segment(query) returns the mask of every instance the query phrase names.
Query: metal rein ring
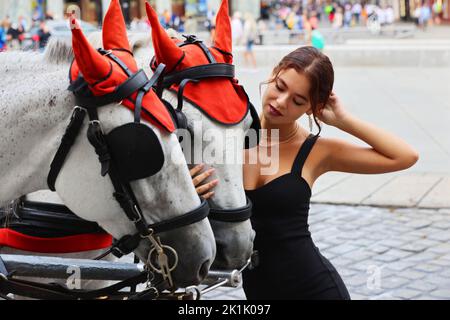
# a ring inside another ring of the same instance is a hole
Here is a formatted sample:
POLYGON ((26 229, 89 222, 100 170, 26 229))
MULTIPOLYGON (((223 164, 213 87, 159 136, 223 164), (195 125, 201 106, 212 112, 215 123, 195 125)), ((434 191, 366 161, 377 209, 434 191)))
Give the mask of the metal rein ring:
MULTIPOLYGON (((170 272, 174 271, 178 264, 178 256, 176 250, 169 246, 165 245, 161 245, 161 247, 163 250, 164 252, 164 249, 168 249, 168 251, 172 253, 175 260, 174 264, 171 268, 170 266, 168 271, 170 272)), ((156 251, 156 248, 152 248, 149 253, 148 255, 147 262, 149 267, 154 271, 160 274, 164 273, 162 271, 162 270, 154 266, 151 260, 151 257, 152 253, 156 251)))

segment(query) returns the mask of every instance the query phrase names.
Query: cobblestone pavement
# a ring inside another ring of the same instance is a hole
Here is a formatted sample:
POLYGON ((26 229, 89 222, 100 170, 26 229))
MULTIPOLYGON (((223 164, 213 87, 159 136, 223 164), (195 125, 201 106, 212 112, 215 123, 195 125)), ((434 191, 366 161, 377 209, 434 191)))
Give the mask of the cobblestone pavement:
MULTIPOLYGON (((450 209, 433 210, 415 209, 395 209, 371 207, 358 207, 312 204, 309 222, 312 237, 324 256, 330 260, 339 272, 354 300, 381 299, 397 300, 402 299, 450 299, 450 209)), ((246 299, 242 289, 221 288, 204 295, 203 300, 221 299, 228 300, 246 299)))

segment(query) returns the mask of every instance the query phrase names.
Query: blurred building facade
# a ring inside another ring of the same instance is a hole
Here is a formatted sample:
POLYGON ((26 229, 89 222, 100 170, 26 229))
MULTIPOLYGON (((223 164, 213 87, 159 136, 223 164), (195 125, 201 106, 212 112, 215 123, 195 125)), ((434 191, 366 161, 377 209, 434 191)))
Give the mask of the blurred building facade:
MULTIPOLYGON (((32 18, 44 19, 47 12, 51 13, 55 19, 64 19, 66 10, 71 5, 77 5, 81 11, 81 19, 96 24, 101 24, 102 19, 109 5, 110 0, 0 0, 0 20, 7 16, 16 21, 21 15, 30 21, 32 18)), ((138 18, 145 17, 145 2, 149 1, 156 9, 161 14, 166 11, 170 12, 179 16, 184 16, 205 17, 212 11, 216 11, 220 4, 221 0, 120 0, 126 21, 130 22, 136 17, 138 18)), ((328 3, 333 0, 230 0, 230 11, 251 12, 256 18, 260 17, 261 3, 299 3, 306 7, 309 3, 314 2, 318 4, 328 3)), ((418 4, 424 1, 424 0, 337 0, 336 2, 344 3, 349 2, 373 3, 379 5, 391 5, 395 12, 396 18, 407 21, 412 19, 414 15, 414 11, 418 4)), ((425 0, 430 6, 438 2, 443 9, 441 16, 443 21, 450 22, 450 0, 425 0)))

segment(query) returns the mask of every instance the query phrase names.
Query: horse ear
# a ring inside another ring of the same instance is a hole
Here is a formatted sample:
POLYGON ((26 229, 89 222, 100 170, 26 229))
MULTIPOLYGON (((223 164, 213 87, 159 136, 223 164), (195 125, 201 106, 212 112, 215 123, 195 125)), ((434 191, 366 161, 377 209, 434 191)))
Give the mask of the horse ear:
POLYGON ((115 49, 120 48, 125 49, 130 51, 130 48, 126 29, 126 25, 119 0, 111 0, 111 2, 107 12, 105 16, 104 21, 102 33, 103 37, 103 45, 106 50, 115 49))
POLYGON ((152 40, 155 52, 156 59, 158 63, 163 63, 167 66, 167 70, 173 69, 183 56, 183 52, 174 42, 168 35, 164 29, 161 25, 159 21, 158 16, 154 9, 146 1, 146 9, 148 18, 152 28, 152 40))
MULTIPOLYGON (((221 6, 217 14, 216 21, 216 32, 214 42, 214 46, 223 51, 228 53, 232 53, 232 35, 230 18, 229 13, 229 7, 228 0, 222 0, 221 6)), ((230 63, 232 62, 232 56, 228 55, 224 55, 225 60, 230 63)))
POLYGON ((93 84, 99 80, 104 78, 109 74, 111 67, 109 62, 96 50, 90 44, 83 33, 76 19, 72 16, 70 18, 70 22, 72 34, 72 45, 75 58, 79 68, 85 79, 89 84, 93 84))

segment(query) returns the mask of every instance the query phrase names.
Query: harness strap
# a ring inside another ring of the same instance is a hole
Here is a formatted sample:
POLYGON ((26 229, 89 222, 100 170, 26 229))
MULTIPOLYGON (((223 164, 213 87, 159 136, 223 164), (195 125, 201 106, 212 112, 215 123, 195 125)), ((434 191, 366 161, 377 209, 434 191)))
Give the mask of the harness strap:
POLYGON ((193 79, 197 80, 202 79, 216 77, 222 77, 234 79, 235 75, 235 66, 230 64, 222 63, 215 63, 212 64, 196 66, 174 73, 166 75, 162 84, 164 88, 168 88, 174 84, 179 83, 184 79, 193 79))
POLYGON ((196 45, 200 47, 206 56, 210 64, 211 63, 217 63, 217 61, 216 60, 207 47, 202 41, 197 39, 195 35, 184 35, 182 36, 186 38, 185 42, 177 44, 177 46, 181 48, 182 47, 188 45, 196 45))
POLYGON ((45 237, 57 237, 83 234, 104 233, 106 232, 99 227, 97 223, 84 220, 80 218, 73 213, 65 206, 56 204, 32 202, 33 201, 20 201, 20 204, 16 206, 10 212, 0 209, 0 227, 5 227, 30 236, 41 237, 45 234, 45 237))
MULTIPOLYGON (((73 92, 75 94, 77 103, 78 104, 86 108, 95 108, 107 105, 116 102, 118 102, 130 96, 135 92, 146 85, 149 80, 143 69, 138 71, 138 72, 134 74, 123 83, 113 92, 107 95, 101 96, 94 96, 90 91, 84 92, 78 91, 74 91, 75 87, 69 86, 68 90, 73 92)), ((87 86, 81 88, 87 89, 87 86)))
POLYGON ((241 222, 246 220, 250 218, 252 214, 252 204, 251 200, 247 197, 247 202, 246 206, 240 208, 234 209, 217 209, 211 208, 210 210, 209 219, 224 222, 241 222))
POLYGON ((61 140, 60 145, 50 166, 50 170, 47 179, 47 183, 51 191, 55 191, 55 183, 58 175, 65 161, 70 150, 74 143, 77 136, 80 131, 83 124, 84 119, 86 115, 86 110, 79 107, 75 107, 69 124, 61 140))
MULTIPOLYGON (((187 84, 190 82, 198 83, 199 81, 200 80, 189 79, 185 79, 183 80, 182 80, 179 86, 178 95, 177 93, 178 100, 177 111, 179 111, 181 112, 183 108, 184 99, 183 98, 184 90, 187 84)), ((169 105, 171 106, 170 103, 169 105)))
POLYGON ((7 270, 3 260, 2 259, 0 254, 0 277, 5 276, 3 277, 8 277, 9 273, 8 270, 7 270))
POLYGON ((134 293, 121 292, 122 289, 144 283, 148 281, 148 272, 143 272, 138 275, 101 289, 88 291, 82 290, 70 290, 58 284, 47 284, 32 282, 24 280, 5 277, 0 276, 0 293, 7 295, 12 294, 19 295, 36 299, 57 300, 68 300, 107 299, 112 300, 117 299, 121 299, 128 297, 135 300, 146 299, 154 299, 158 297, 160 291, 164 290, 167 284, 165 280, 159 280, 156 284, 152 286, 151 290, 146 290, 138 294, 134 293))
MULTIPOLYGON (((152 230, 156 234, 167 231, 172 230, 198 222, 204 219, 208 216, 210 208, 206 200, 202 199, 201 205, 197 208, 183 215, 164 221, 149 225, 148 228, 152 230)), ((142 239, 140 232, 133 235, 127 235, 114 242, 111 248, 100 256, 96 258, 96 260, 104 257, 111 253, 119 258, 132 252, 139 244, 142 239)))

